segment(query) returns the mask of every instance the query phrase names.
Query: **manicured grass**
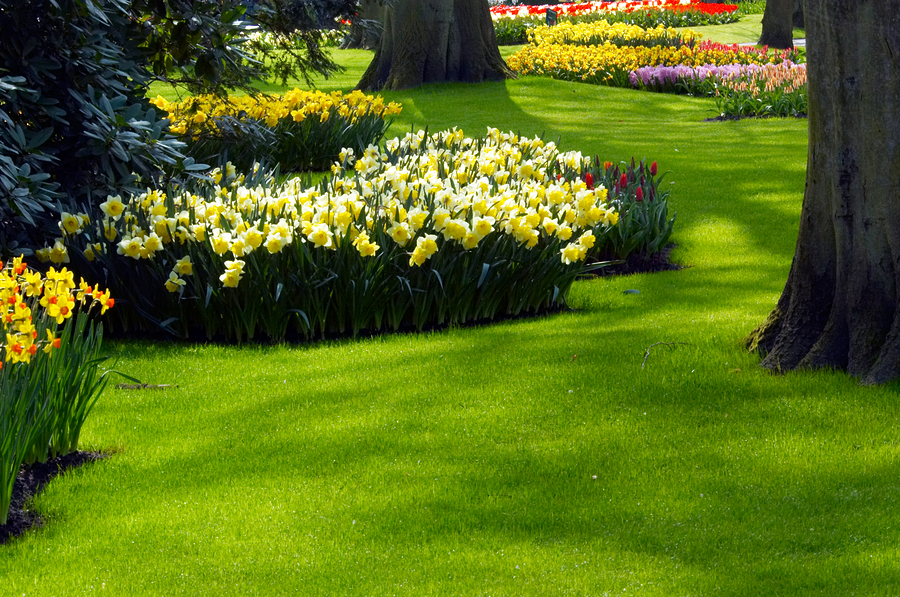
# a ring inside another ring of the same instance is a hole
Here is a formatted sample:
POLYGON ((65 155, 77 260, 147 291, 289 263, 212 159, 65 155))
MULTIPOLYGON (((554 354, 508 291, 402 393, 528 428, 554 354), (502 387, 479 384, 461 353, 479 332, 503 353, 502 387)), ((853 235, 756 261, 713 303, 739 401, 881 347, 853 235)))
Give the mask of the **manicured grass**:
POLYGON ((731 44, 734 43, 741 43, 756 42, 759 38, 761 31, 762 14, 752 14, 742 16, 738 22, 721 25, 716 25, 682 28, 680 29, 691 29, 699 32, 703 34, 704 38, 715 42, 731 44))
MULTIPOLYGON (((731 44, 755 42, 759 39, 762 28, 762 14, 750 14, 742 16, 738 22, 722 25, 703 26, 690 28, 703 34, 704 38, 715 42, 731 44)), ((793 28, 793 39, 805 38, 805 33, 803 29, 793 28)))
POLYGON ((673 259, 690 267, 681 271, 577 282, 569 298, 574 312, 418 335, 398 335, 297 346, 228 347, 117 342, 107 345, 122 371, 151 383, 179 385, 176 390, 105 391, 83 433, 84 447, 116 451, 110 459, 57 478, 35 502, 48 519, 46 527, 0 549, 0 586, 10 595, 622 595, 894 595, 900 592, 900 509, 897 496, 899 385, 864 389, 840 372, 769 375, 741 347, 741 338, 768 314, 783 287, 793 254, 804 182, 807 140, 805 120, 702 121, 715 113, 713 101, 531 78, 498 83, 436 85, 386 96, 405 105, 389 136, 428 124, 431 131, 457 125, 475 136, 491 126, 560 141, 561 146, 613 160, 647 157, 671 173, 672 209, 678 212, 673 259))
MULTIPOLYGON (((315 88, 326 92, 335 91, 349 91, 355 87, 372 58, 374 52, 363 50, 348 50, 332 49, 332 54, 337 62, 344 67, 345 71, 328 78, 317 76, 312 78, 315 88)), ((291 79, 282 86, 278 80, 257 85, 262 92, 278 94, 296 87, 307 89, 306 81, 291 79)), ((160 94, 169 101, 179 101, 186 93, 166 84, 154 83, 149 88, 148 97, 153 98, 160 94)))
MULTIPOLYGON (((373 52, 362 50, 349 50, 331 49, 332 53, 338 63, 345 67, 345 71, 327 79, 321 76, 313 77, 315 88, 325 91, 341 90, 346 91, 355 87, 372 58, 373 52)), ((723 43, 736 43, 755 42, 760 36, 762 14, 744 15, 739 22, 725 25, 694 27, 692 29, 702 33, 706 39, 723 43)), ((259 85, 260 90, 269 93, 281 93, 294 87, 307 88, 306 82, 299 80, 290 80, 283 86, 277 81, 259 85)), ((179 100, 179 92, 170 86, 159 83, 155 83, 150 86, 148 97, 155 97, 158 93, 170 101, 179 100)), ((505 58, 519 50, 520 46, 500 46, 501 55, 505 58)))

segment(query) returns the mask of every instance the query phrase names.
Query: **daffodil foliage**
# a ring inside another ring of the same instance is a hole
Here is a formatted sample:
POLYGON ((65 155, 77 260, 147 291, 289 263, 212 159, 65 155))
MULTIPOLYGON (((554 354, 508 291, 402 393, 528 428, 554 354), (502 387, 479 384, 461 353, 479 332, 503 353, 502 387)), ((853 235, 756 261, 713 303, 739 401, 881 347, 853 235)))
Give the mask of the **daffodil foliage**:
POLYGON ((108 293, 83 281, 76 287, 73 273, 65 268, 59 271, 52 267, 43 275, 27 267, 20 257, 4 265, 0 262, 0 354, 3 358, 0 362, 0 524, 5 524, 15 479, 21 464, 46 460, 50 457, 68 454, 77 448, 80 431, 105 382, 97 370, 102 329, 89 322, 88 315, 79 305, 89 308, 97 305, 103 313, 115 303, 108 293))
MULTIPOLYGON (((488 130, 486 138, 472 139, 455 129, 431 135, 421 131, 388 141, 383 150, 371 145, 359 155, 345 149, 332 167, 332 176, 316 186, 304 186, 298 177, 279 183, 277 175, 241 174, 230 168, 214 171, 210 184, 165 193, 154 190, 129 198, 111 197, 101 206, 105 217, 94 222, 60 222, 61 238, 38 254, 57 261, 77 256, 81 265, 108 271, 115 290, 142 316, 181 336, 200 332, 214 338, 305 338, 388 329, 415 328, 487 319, 562 307, 573 280, 596 260, 626 256, 630 252, 659 250, 670 235, 673 221, 666 217, 666 194, 659 191, 655 164, 619 167, 587 158, 578 152, 560 152, 555 143, 488 130)), ((145 327, 147 322, 122 320, 124 327, 145 327)))

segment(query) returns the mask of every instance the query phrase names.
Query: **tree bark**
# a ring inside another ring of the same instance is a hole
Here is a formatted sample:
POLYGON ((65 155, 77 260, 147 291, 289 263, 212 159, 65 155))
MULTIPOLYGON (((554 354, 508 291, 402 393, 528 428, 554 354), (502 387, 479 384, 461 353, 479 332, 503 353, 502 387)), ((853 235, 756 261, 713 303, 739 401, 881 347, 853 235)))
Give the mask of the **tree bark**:
POLYGON ((795 4, 794 11, 792 18, 792 24, 794 28, 805 29, 804 13, 803 0, 796 0, 795 4))
POLYGON ((762 21, 762 32, 758 43, 774 48, 787 49, 793 47, 792 30, 792 21, 795 4, 795 0, 767 0, 762 21))
POLYGON ((375 56, 356 88, 369 91, 394 90, 415 87, 425 83, 448 81, 480 82, 489 79, 498 80, 515 76, 500 56, 488 7, 487 0, 397 0, 383 10, 384 31, 375 56))
POLYGON ((867 384, 880 384, 900 377, 900 137, 900 11, 900 0, 805 0, 809 97, 809 148, 806 185, 797 247, 786 286, 774 312, 748 339, 748 345, 764 354, 763 366, 777 370, 804 368, 841 368, 867 384))

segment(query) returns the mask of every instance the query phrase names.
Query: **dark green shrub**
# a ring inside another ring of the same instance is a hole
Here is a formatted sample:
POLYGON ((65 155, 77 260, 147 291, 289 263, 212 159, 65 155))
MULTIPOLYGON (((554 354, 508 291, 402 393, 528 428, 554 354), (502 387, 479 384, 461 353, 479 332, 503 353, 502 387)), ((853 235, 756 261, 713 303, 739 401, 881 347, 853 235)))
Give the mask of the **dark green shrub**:
POLYGON ((241 12, 234 9, 201 19, 198 11, 211 9, 213 2, 179 2, 145 3, 109 0, 0 0, 0 116, 0 222, 2 251, 13 252, 60 233, 55 227, 59 211, 86 211, 109 195, 137 188, 137 179, 157 181, 163 171, 177 172, 180 143, 166 134, 166 123, 144 97, 145 88, 154 73, 193 73, 195 80, 223 84, 244 81, 250 73, 224 75, 224 71, 209 65, 233 53, 227 42, 241 30, 234 22, 241 12), (167 17, 159 19, 154 11, 167 8, 167 17), (195 26, 185 24, 192 18, 195 26))
POLYGON ((192 162, 181 157, 182 144, 167 133, 167 120, 144 96, 150 81, 160 80, 187 85, 190 90, 221 93, 232 87, 248 88, 252 80, 265 74, 264 67, 281 75, 303 74, 307 71, 331 72, 338 68, 320 48, 319 21, 348 8, 348 0, 259 0, 254 18, 280 36, 286 31, 300 31, 284 52, 280 42, 265 51, 278 56, 279 60, 248 61, 242 49, 246 33, 253 27, 243 16, 246 9, 242 0, 0 0, 0 153, 0 256, 40 245, 60 234, 56 225, 61 211, 90 213, 109 195, 138 190, 196 170, 192 162))

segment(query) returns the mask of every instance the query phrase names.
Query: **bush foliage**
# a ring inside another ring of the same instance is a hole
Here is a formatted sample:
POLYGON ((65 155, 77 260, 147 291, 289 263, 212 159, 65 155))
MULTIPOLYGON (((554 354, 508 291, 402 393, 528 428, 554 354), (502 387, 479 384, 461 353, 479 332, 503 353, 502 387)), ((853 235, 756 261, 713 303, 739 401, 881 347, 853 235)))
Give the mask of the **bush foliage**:
POLYGON ((238 0, 0 0, 0 147, 0 253, 12 254, 41 243, 62 212, 89 211, 111 194, 137 191, 145 184, 164 184, 167 179, 184 176, 195 169, 192 161, 181 159, 182 143, 166 133, 165 117, 144 96, 151 79, 186 84, 191 90, 220 92, 233 87, 246 88, 268 69, 283 74, 312 71, 330 72, 337 68, 320 49, 319 19, 348 10, 352 3, 342 0, 265 0, 256 3, 255 22, 266 23, 283 38, 289 28, 294 34, 286 51, 279 45, 268 47, 275 60, 247 61, 243 49, 246 34, 256 27, 244 19, 245 3, 238 0))

